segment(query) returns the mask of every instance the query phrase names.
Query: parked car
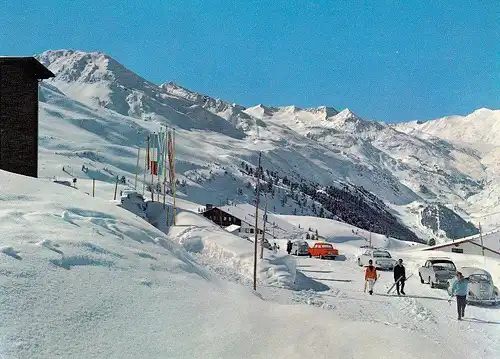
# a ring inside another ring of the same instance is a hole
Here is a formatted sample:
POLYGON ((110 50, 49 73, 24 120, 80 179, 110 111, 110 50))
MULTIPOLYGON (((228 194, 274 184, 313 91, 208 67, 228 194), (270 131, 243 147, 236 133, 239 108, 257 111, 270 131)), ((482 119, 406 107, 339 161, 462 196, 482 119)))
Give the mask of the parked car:
MULTIPOLYGON (((490 304, 495 305, 500 304, 500 296, 499 289, 495 287, 490 273, 483 269, 474 267, 463 267, 459 269, 465 277, 469 279, 467 299, 468 303, 485 304, 490 304)), ((448 294, 451 295, 451 290, 453 285, 457 278, 448 279, 448 294)))
POLYGON ((137 191, 133 190, 126 189, 121 192, 121 202, 123 203, 125 199, 144 202, 145 200, 142 194, 139 194, 137 191))
POLYGON ((306 241, 300 240, 298 240, 292 243, 292 249, 291 253, 298 256, 303 255, 308 255, 309 253, 309 245, 306 241))
POLYGON ((372 260, 376 268, 388 270, 392 270, 396 264, 396 260, 393 259, 390 253, 386 250, 373 248, 365 249, 359 257, 358 255, 358 266, 367 266, 369 261, 372 260))
POLYGON ((439 286, 447 286, 448 280, 456 276, 457 269, 454 263, 450 258, 444 257, 429 257, 423 266, 419 268, 419 275, 421 283, 429 283, 432 288, 439 286))
POLYGON ((308 248, 309 257, 318 257, 322 259, 325 258, 330 258, 335 259, 338 254, 338 250, 333 247, 330 243, 322 242, 316 242, 313 247, 308 248))

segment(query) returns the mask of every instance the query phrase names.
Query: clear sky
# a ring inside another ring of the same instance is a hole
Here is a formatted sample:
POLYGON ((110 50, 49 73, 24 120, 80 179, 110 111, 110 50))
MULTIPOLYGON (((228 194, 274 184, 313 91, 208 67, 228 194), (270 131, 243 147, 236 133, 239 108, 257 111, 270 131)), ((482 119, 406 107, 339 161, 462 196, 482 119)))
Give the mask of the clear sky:
POLYGON ((500 0, 375 0, 371 1, 309 0, 161 0, 123 1, 3 0, 0 13, 0 55, 32 55, 48 49, 76 49, 88 51, 103 51, 142 76, 156 83, 172 81, 197 91, 250 107, 260 103, 277 106, 294 104, 300 107, 326 105, 341 109, 348 107, 362 117, 390 122, 434 118, 452 114, 467 114, 480 107, 500 109, 500 0))

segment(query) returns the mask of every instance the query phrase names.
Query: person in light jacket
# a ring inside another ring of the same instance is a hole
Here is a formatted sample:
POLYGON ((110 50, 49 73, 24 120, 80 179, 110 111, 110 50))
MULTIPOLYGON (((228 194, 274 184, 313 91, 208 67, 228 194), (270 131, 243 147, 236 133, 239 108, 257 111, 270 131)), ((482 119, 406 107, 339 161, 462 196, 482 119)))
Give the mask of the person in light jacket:
POLYGON ((464 316, 466 304, 467 303, 466 298, 468 290, 468 282, 469 282, 468 278, 464 278, 463 274, 461 272, 457 272, 457 280, 453 284, 451 292, 451 297, 456 296, 458 317, 458 320, 462 320, 464 316))

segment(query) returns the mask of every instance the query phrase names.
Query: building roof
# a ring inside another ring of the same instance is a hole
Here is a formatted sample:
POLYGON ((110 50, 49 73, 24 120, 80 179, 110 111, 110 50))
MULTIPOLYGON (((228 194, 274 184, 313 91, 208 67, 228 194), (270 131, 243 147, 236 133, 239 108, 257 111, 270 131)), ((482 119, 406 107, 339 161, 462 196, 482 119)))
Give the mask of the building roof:
POLYGON ((483 237, 483 245, 481 246, 480 242, 477 242, 478 238, 466 238, 459 240, 452 241, 432 246, 423 248, 422 251, 434 250, 438 250, 442 248, 458 245, 467 242, 476 246, 484 247, 484 250, 492 252, 496 254, 500 255, 500 247, 498 251, 490 247, 493 246, 493 242, 497 239, 495 235, 495 238, 489 237, 483 237))
MULTIPOLYGON (((282 219, 272 212, 268 211, 267 216, 266 233, 273 234, 274 229, 274 236, 278 238, 303 238, 304 230, 299 228, 288 222, 282 219)), ((256 206, 246 203, 216 207, 213 207, 231 215, 252 226, 255 224, 255 214, 256 206)), ((259 216, 257 228, 263 230, 264 218, 264 211, 259 207, 259 216)))
POLYGON ((230 225, 226 227, 225 226, 225 230, 231 233, 239 229, 241 226, 235 224, 231 224, 233 225, 230 225))
POLYGON ((0 57, 0 65, 5 64, 13 64, 21 66, 34 75, 38 79, 47 79, 55 76, 54 74, 37 60, 33 57, 0 57))
POLYGON ((449 246, 453 246, 459 244, 472 241, 473 239, 470 238, 466 238, 464 239, 452 241, 447 242, 423 248, 422 250, 434 250, 447 247, 449 246))

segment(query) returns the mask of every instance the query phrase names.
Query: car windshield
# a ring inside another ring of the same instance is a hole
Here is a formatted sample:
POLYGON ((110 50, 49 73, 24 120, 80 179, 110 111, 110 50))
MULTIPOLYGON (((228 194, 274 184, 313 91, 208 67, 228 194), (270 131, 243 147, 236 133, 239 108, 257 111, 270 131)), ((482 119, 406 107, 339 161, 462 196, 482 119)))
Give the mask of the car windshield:
POLYGON ((435 270, 450 270, 455 271, 456 269, 455 264, 454 266, 453 262, 445 261, 440 261, 438 262, 433 262, 432 265, 435 270))
POLYGON ((383 258, 391 258, 391 256, 389 252, 383 251, 376 251, 378 252, 374 252, 373 255, 374 257, 383 258))

